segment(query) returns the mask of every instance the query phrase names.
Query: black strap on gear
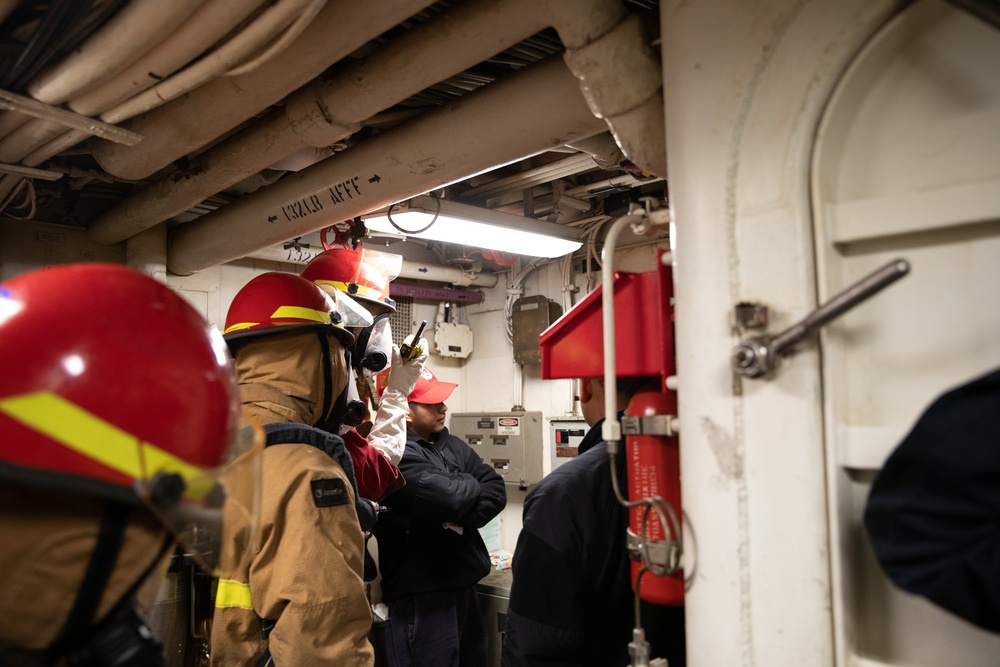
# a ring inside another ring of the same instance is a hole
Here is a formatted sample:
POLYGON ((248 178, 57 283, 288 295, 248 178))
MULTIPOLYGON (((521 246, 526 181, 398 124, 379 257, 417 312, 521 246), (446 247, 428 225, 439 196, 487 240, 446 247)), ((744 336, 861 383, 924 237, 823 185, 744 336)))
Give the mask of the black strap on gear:
POLYGON ((75 601, 59 636, 49 648, 48 653, 51 659, 58 657, 87 640, 94 617, 124 541, 124 532, 128 516, 132 508, 122 503, 109 502, 101 522, 98 537, 85 574, 77 593, 75 601))
POLYGON ((317 334, 320 342, 322 353, 322 358, 321 362, 323 367, 324 383, 324 400, 321 412, 320 422, 326 421, 330 415, 331 407, 333 403, 332 393, 333 389, 332 370, 332 361, 328 337, 324 331, 317 329, 317 334))
MULTIPOLYGON (((313 426, 334 434, 339 434, 341 426, 347 425, 352 427, 360 423, 364 417, 364 404, 359 401, 349 399, 350 376, 342 391, 338 395, 335 402, 332 398, 333 385, 332 372, 332 360, 329 339, 321 330, 319 334, 323 357, 322 361, 324 372, 324 403, 320 419, 313 426)), ((344 351, 346 367, 350 369, 352 361, 350 349, 344 351)))

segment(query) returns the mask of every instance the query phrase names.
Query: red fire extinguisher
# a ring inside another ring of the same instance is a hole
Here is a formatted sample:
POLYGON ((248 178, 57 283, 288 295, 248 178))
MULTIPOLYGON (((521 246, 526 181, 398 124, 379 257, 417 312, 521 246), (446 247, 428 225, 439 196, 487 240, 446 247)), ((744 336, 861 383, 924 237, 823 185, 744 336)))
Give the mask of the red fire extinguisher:
POLYGON ((625 433, 628 497, 630 504, 645 499, 661 499, 666 502, 648 501, 629 509, 630 537, 630 550, 634 555, 631 565, 633 587, 640 569, 646 564, 646 557, 651 563, 651 570, 643 575, 640 585, 640 599, 657 604, 677 606, 684 605, 684 578, 679 563, 681 532, 681 502, 679 440, 671 425, 676 423, 671 417, 677 415, 677 396, 675 391, 665 389, 661 391, 639 391, 629 402, 622 425, 625 433), (651 509, 650 502, 657 502, 660 512, 651 509), (657 576, 656 572, 670 572, 657 576))

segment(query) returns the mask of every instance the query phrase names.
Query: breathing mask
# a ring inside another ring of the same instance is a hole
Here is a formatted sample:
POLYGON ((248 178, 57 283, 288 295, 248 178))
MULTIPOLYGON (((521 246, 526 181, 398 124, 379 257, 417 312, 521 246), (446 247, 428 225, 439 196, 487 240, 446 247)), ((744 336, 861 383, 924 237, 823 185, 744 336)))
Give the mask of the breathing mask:
POLYGON ((356 370, 365 378, 373 377, 379 372, 387 367, 392 357, 393 344, 389 312, 375 316, 372 325, 364 328, 357 336, 355 347, 356 370))

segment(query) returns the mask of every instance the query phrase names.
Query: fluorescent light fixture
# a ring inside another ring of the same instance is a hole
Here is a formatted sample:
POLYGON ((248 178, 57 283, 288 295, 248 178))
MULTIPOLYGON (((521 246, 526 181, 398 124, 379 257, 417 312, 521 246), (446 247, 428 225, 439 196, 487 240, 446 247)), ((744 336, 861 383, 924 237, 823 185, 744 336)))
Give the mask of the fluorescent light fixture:
POLYGON ((385 211, 362 216, 369 231, 400 235, 465 245, 522 255, 553 258, 563 256, 580 248, 582 244, 576 229, 556 224, 423 195, 390 207, 392 220, 402 231, 391 224, 385 211))

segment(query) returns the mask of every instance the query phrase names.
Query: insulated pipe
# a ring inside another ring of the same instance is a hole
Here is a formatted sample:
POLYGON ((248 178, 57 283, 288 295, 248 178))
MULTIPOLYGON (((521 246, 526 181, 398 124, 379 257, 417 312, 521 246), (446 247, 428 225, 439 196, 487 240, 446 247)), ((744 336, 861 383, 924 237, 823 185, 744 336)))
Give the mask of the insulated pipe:
POLYGON ((416 279, 447 283, 459 287, 473 286, 478 287, 494 287, 498 282, 498 275, 480 272, 476 273, 466 272, 458 268, 438 265, 431 265, 414 261, 404 260, 400 273, 398 277, 405 279, 416 279))
MULTIPOLYGON (((263 0, 251 0, 240 3, 216 0, 200 7, 176 30, 151 51, 134 62, 122 72, 105 79, 103 83, 78 96, 68 100, 67 105, 76 113, 89 116, 97 115, 117 103, 153 85, 202 53, 244 19, 263 0)), ((55 122, 38 119, 10 119, 11 130, 1 132, 5 136, 0 144, 0 161, 10 163, 22 161, 29 166, 36 166, 64 150, 89 138, 90 134, 68 129, 55 122)), ((104 57, 102 49, 107 48, 107 42, 133 29, 143 19, 133 15, 123 17, 120 23, 110 25, 95 37, 95 42, 86 42, 79 53, 92 54, 83 63, 104 57)), ((73 96, 76 88, 86 82, 85 78, 75 81, 66 80, 75 70, 70 58, 49 71, 56 72, 62 67, 68 68, 68 73, 58 76, 58 84, 48 79, 40 79, 32 84, 31 90, 38 86, 39 94, 56 98, 73 96)), ((175 20, 180 21, 186 14, 179 10, 175 20)), ((123 118, 116 118, 111 122, 119 122, 123 118)))
MULTIPOLYGON (((363 121, 403 99, 514 44, 552 23, 570 52, 584 91, 595 85, 601 94, 591 95, 590 106, 608 110, 618 124, 637 115, 644 123, 632 131, 643 134, 634 138, 627 130, 621 139, 630 142, 638 153, 648 140, 665 161, 659 69, 641 35, 635 35, 636 22, 623 21, 628 16, 617 0, 551 0, 541 7, 537 0, 482 0, 470 2, 416 28, 406 36, 327 83, 312 85, 290 99, 285 114, 276 114, 208 151, 184 179, 159 181, 95 218, 87 231, 92 241, 111 245, 140 230, 188 210, 206 198, 308 146, 327 146, 359 130, 363 121), (632 77, 633 69, 642 74, 638 84, 623 84, 625 92, 616 97, 612 82, 632 77), (636 114, 632 106, 652 88, 650 101, 636 114), (607 68, 620 68, 631 75, 623 78, 619 70, 603 72, 605 65, 593 59, 607 57, 607 68), (650 70, 655 74, 650 85, 650 70)), ((140 153, 160 136, 159 132, 134 150, 140 153)), ((97 149, 98 160, 112 173, 118 173, 102 160, 97 149)), ((629 156, 636 163, 645 158, 629 156)))
MULTIPOLYGON (((75 144, 91 135, 79 130, 67 130, 66 126, 50 120, 38 118, 32 118, 15 131, 0 141, 0 162, 11 163, 19 162, 35 151, 39 146, 43 146, 64 135, 73 135, 75 144)), ((25 165, 35 167, 43 161, 31 162, 26 160, 25 165)))
POLYGON ((31 120, 31 117, 24 114, 11 111, 3 111, 0 115, 0 138, 7 136, 31 120))
POLYGON ((624 156, 620 148, 610 133, 600 135, 571 143, 568 147, 592 156, 595 163, 605 169, 613 169, 619 166, 624 156))
POLYGON ((96 243, 111 244, 121 241, 137 231, 184 212, 201 201, 303 149, 332 145, 359 130, 364 120, 446 78, 475 65, 544 28, 544 22, 533 18, 530 6, 534 0, 474 0, 411 30, 403 37, 327 82, 313 83, 291 97, 283 113, 275 113, 204 153, 184 180, 164 179, 119 203, 92 221, 87 232, 96 243))
MULTIPOLYGON (((126 70, 83 95, 70 100, 66 105, 81 115, 93 116, 153 85, 202 53, 220 39, 256 8, 262 0, 234 3, 223 0, 216 0, 203 6, 175 32, 126 70)), ((26 118, 19 122, 16 131, 6 133, 0 144, 0 162, 14 163, 19 161, 28 166, 36 166, 67 149, 89 138, 90 134, 75 130, 69 130, 63 125, 49 121, 26 118)), ((110 122, 118 122, 124 119, 116 117, 110 122)))
POLYGON ((414 28, 391 45, 377 51, 364 61, 347 69, 331 81, 311 86, 290 99, 288 105, 288 129, 278 140, 290 140, 296 133, 307 145, 323 146, 346 137, 359 130, 365 120, 427 88, 480 63, 543 29, 546 23, 532 11, 534 0, 472 0, 414 28))
POLYGON ((161 0, 132 0, 104 26, 68 57, 43 72, 31 82, 27 89, 28 93, 37 100, 50 104, 61 104, 74 95, 102 82, 123 70, 176 29, 205 0, 174 0, 168 3, 161 0))
POLYGON ((155 85, 201 55, 221 39, 262 4, 264 0, 211 0, 192 14, 184 24, 157 46, 117 76, 82 95, 76 96, 68 102, 69 108, 82 115, 96 115, 155 85))
POLYGON ((509 192, 523 190, 530 187, 596 168, 596 164, 590 155, 582 154, 577 154, 557 161, 495 180, 473 188, 461 194, 462 199, 488 199, 509 192))
POLYGON ((145 178, 182 156, 194 152, 288 95, 373 38, 433 3, 433 0, 367 0, 362 11, 355 0, 330 0, 299 38, 281 54, 252 72, 244 75, 213 80, 164 106, 134 119, 129 127, 147 138, 133 151, 119 151, 109 142, 96 141, 93 147, 94 156, 103 168, 114 175, 135 180, 145 178))
MULTIPOLYGON (((486 18, 535 22, 538 29, 552 25, 567 48, 566 58, 577 75, 595 115, 605 119, 619 143, 630 148, 625 153, 635 163, 654 173, 665 174, 659 66, 636 20, 624 21, 629 16, 619 0, 511 0, 491 4, 504 10, 486 18)), ((104 142, 95 142, 95 157, 107 172, 133 179, 144 178, 182 156, 196 151, 267 105, 259 105, 247 93, 252 88, 273 86, 292 72, 298 73, 312 53, 338 41, 321 32, 317 43, 305 51, 294 44, 297 61, 280 57, 281 67, 266 68, 262 82, 255 76, 231 90, 218 81, 194 91, 191 95, 137 120, 133 129, 149 137, 141 146, 126 151, 104 142), (219 122, 228 117, 232 122, 219 122)), ((336 30, 340 12, 328 7, 313 24, 333 13, 333 23, 323 30, 336 30)), ((363 90, 364 95, 334 100, 333 108, 371 94, 372 90, 363 90)), ((316 75, 318 71, 299 79, 286 93, 316 75)), ((446 46, 462 35, 448 32, 446 46)), ((357 13, 348 9, 345 14, 350 20, 357 13)), ((371 15, 390 14, 388 8, 371 15)), ((460 5, 453 13, 469 10, 460 5)), ((274 103, 283 95, 278 95, 267 102, 274 103)), ((353 120, 364 120, 356 112, 353 120)), ((308 35, 316 33, 311 25, 308 35)))
POLYGON ((235 67, 241 66, 268 42, 278 42, 287 45, 284 38, 276 39, 287 27, 293 31, 293 37, 301 27, 293 27, 303 21, 309 22, 325 5, 326 0, 279 0, 223 45, 202 57, 183 70, 102 114, 102 119, 112 124, 133 117, 162 105, 165 101, 174 99, 235 67))
POLYGON ((631 188, 638 185, 655 182, 660 182, 664 179, 658 179, 655 181, 641 181, 630 174, 624 174, 607 179, 597 181, 563 191, 563 194, 571 197, 582 196, 593 196, 593 194, 602 190, 621 188, 631 188))
POLYGON ((594 114, 606 120, 617 142, 626 156, 641 168, 661 176, 666 176, 666 154, 661 72, 659 61, 647 43, 640 17, 633 13, 595 41, 579 48, 567 49, 565 59, 570 68, 581 81, 581 88, 594 114))
POLYGON ((509 163, 572 140, 605 131, 606 126, 589 111, 572 76, 558 59, 549 59, 506 78, 300 172, 287 175, 277 183, 178 228, 170 242, 167 267, 175 274, 188 274, 371 211, 448 184, 504 163, 509 163))

